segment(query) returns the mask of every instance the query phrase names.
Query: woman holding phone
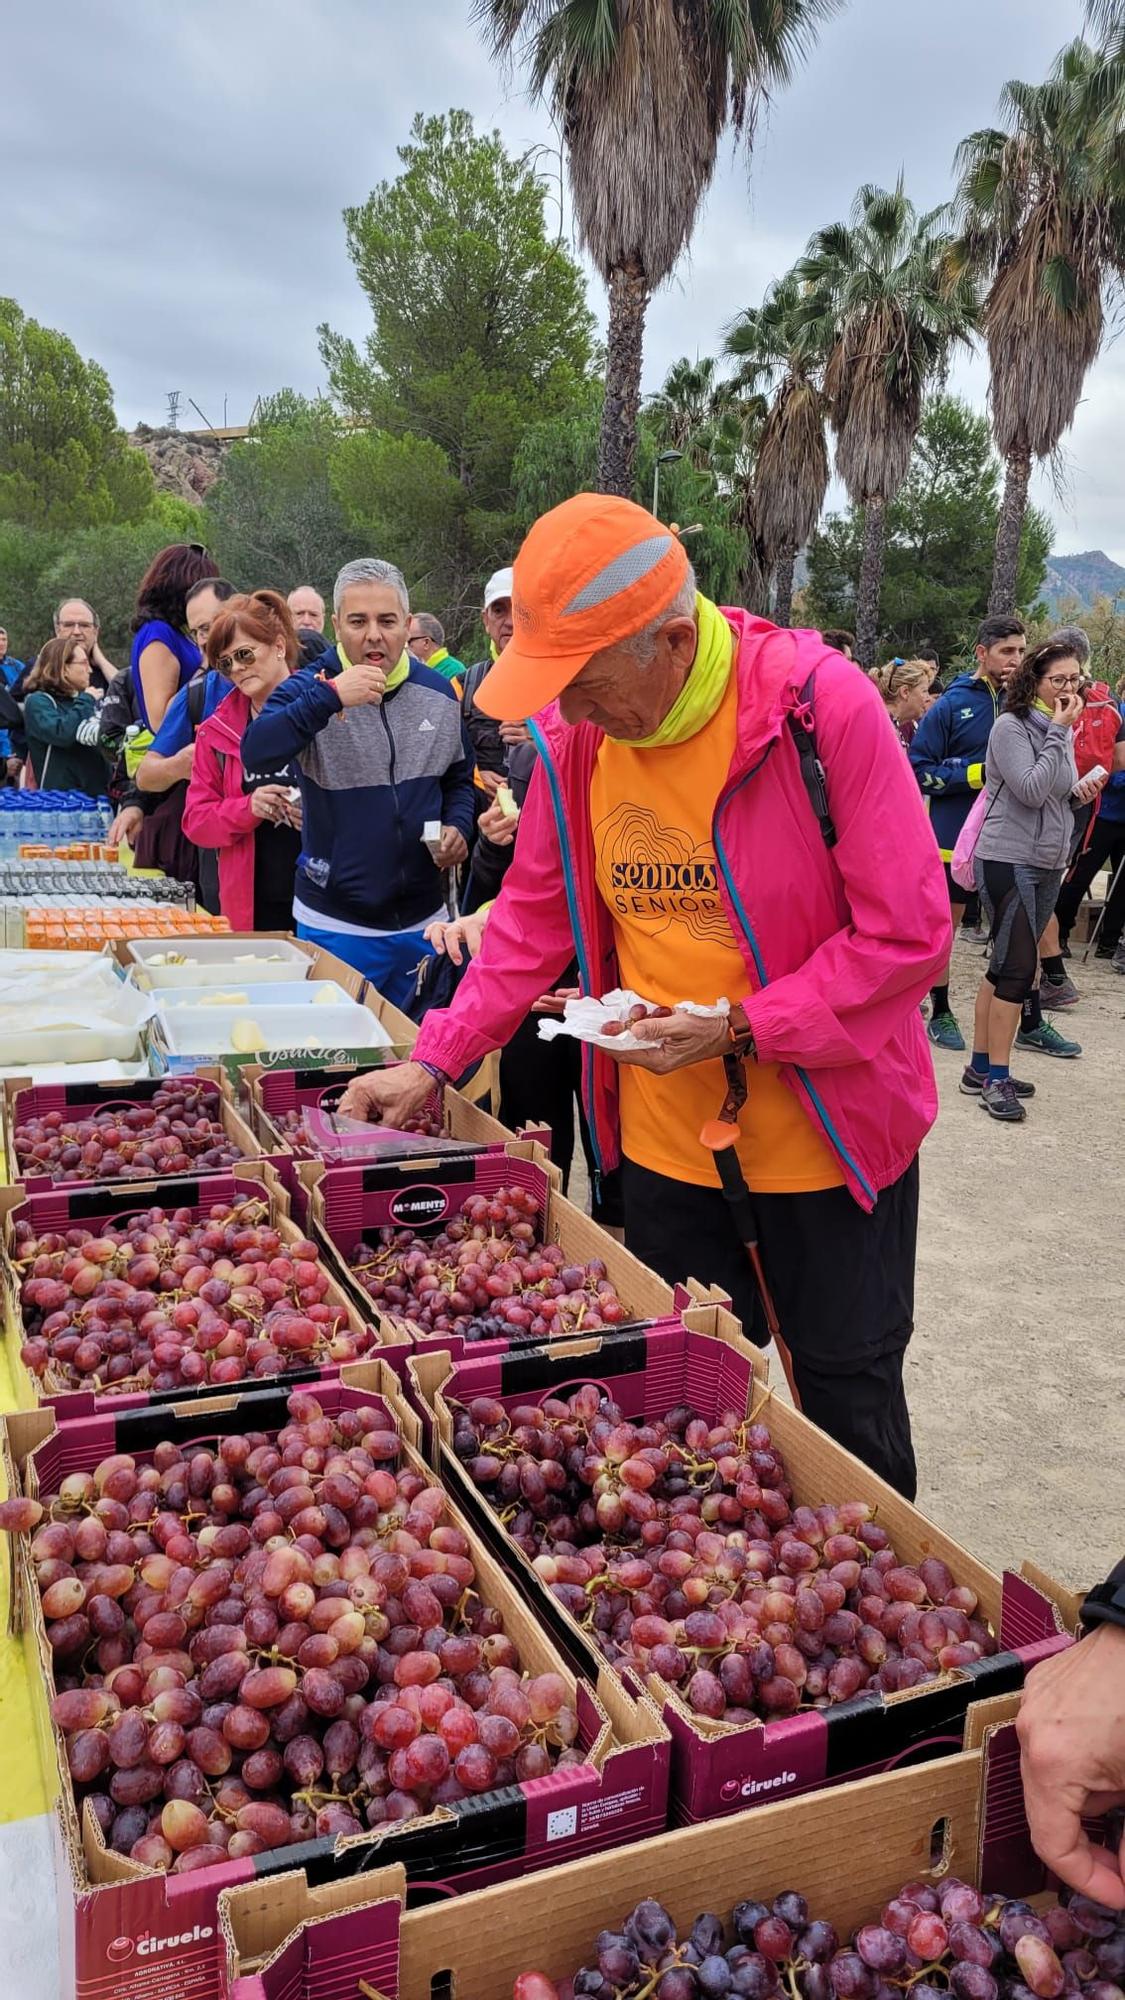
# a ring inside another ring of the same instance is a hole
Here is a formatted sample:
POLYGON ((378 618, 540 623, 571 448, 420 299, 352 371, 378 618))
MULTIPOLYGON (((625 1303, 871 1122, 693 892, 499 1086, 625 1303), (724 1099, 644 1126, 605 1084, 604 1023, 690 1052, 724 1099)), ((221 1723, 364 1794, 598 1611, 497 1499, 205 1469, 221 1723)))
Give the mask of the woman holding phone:
POLYGON ((1095 794, 1100 781, 1092 777, 1079 781, 1072 734, 1080 713, 1081 664, 1067 641, 1049 640, 1029 651, 1007 681, 1005 708, 992 727, 987 746, 987 803, 974 856, 976 884, 990 921, 991 959, 976 998, 973 1057, 962 1078, 961 1090, 978 1097, 990 1116, 1002 1122, 1022 1122, 1035 1086, 1012 1079, 1008 1063, 1023 1004, 1036 982, 1039 940, 1053 912, 1071 850, 1074 832, 1074 807, 1095 794))

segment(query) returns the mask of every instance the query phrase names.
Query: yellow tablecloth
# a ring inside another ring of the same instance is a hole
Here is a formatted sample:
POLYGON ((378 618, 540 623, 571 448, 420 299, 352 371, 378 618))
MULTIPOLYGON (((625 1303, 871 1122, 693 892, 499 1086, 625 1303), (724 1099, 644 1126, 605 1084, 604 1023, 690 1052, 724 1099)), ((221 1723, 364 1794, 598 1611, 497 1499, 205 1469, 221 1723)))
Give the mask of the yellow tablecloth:
MULTIPOLYGON (((5 1552, 0 1551, 0 1700, 3 1727, 0 1731, 0 1824, 47 1813, 50 1799, 39 1758, 27 1663, 22 1640, 9 1634, 10 1563, 5 1552)), ((0 1416, 16 1410, 17 1403, 8 1363, 6 1342, 0 1342, 0 1416)))

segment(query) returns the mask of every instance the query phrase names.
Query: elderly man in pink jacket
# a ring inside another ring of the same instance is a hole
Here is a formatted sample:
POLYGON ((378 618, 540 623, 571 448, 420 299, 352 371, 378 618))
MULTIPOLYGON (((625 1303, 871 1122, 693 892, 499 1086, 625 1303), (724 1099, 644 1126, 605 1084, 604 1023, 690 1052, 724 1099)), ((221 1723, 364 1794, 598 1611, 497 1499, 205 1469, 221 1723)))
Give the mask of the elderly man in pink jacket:
POLYGON ((344 1107, 395 1124, 417 1109, 436 1080, 454 1080, 508 1038, 577 953, 582 990, 595 996, 622 985, 659 1004, 732 1002, 724 1018, 679 1013, 637 1026, 649 1050, 620 1055, 584 1048, 584 1100, 601 1169, 621 1165, 627 1244, 670 1282, 694 1276, 727 1289, 753 1338, 767 1338, 757 1288, 703 1128, 719 1114, 733 1076, 747 1083, 734 1149, 751 1197, 762 1259, 805 1412, 911 1498, 917 1482, 901 1368, 913 1321, 919 1147, 937 1112, 936 1090, 919 1005, 951 943, 944 876, 914 782, 874 687, 814 633, 785 630, 702 597, 677 536, 642 508, 615 496, 580 494, 538 520, 514 566, 514 636, 477 692, 481 709, 505 721, 531 717, 539 758, 521 820, 515 854, 476 958, 449 1009, 425 1017, 411 1063, 355 1082, 344 1107))

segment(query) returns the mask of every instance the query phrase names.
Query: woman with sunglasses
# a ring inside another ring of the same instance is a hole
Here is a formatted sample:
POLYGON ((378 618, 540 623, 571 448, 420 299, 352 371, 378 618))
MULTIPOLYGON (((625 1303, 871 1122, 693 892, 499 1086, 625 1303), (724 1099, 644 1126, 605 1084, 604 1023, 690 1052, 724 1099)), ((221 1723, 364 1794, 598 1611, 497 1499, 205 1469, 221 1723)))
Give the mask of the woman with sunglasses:
POLYGON ((961 1090, 979 1098, 990 1116, 1003 1122, 1022 1122, 1035 1086, 1011 1079, 1008 1063, 1023 1004, 1035 986, 1040 938, 1052 914, 1067 865, 1074 832, 1074 808, 1097 790, 1097 781, 1078 778, 1072 733, 1081 713, 1081 666, 1067 641, 1049 640, 1030 650, 1007 681, 1005 708, 993 726, 987 745, 986 808, 974 854, 975 881, 991 924, 992 957, 977 996, 972 1061, 962 1077, 961 1090))
POLYGON ((199 728, 183 819, 184 833, 199 847, 217 850, 221 912, 236 931, 291 929, 294 873, 300 849, 301 803, 291 797, 288 772, 247 773, 240 752, 244 732, 279 684, 300 666, 301 652, 287 603, 274 591, 262 590, 225 601, 206 638, 208 664, 229 679, 232 690, 199 728))

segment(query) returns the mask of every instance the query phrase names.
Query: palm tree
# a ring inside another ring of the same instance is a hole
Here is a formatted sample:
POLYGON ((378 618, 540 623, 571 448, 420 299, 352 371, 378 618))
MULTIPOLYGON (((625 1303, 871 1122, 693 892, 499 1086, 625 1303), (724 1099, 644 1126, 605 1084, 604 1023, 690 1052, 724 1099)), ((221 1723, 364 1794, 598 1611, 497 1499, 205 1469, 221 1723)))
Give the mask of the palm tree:
POLYGON ((669 448, 678 449, 692 456, 694 463, 700 464, 700 442, 715 416, 719 388, 716 359, 705 356, 693 362, 683 356, 670 367, 660 391, 648 400, 647 407, 657 423, 662 440, 669 448))
POLYGON ((1104 339, 1106 295, 1125 261, 1125 198, 1114 143, 1105 120, 1103 55, 1076 41, 1061 53, 1051 77, 1041 86, 1012 81, 1002 91, 1000 107, 1007 128, 976 131, 957 150, 957 208, 963 232, 955 250, 955 268, 977 270, 988 285, 982 317, 991 368, 990 401, 994 439, 1006 466, 1005 489, 998 524, 989 610, 1014 609, 1019 545, 1033 460, 1050 456, 1073 421, 1086 378, 1104 339))
POLYGON ((599 487, 625 495, 632 489, 645 315, 652 291, 667 279, 690 238, 728 124, 750 144, 757 107, 768 92, 787 83, 814 39, 818 24, 837 10, 842 0, 473 0, 497 56, 527 53, 534 93, 547 97, 563 135, 579 236, 607 283, 609 294, 606 387, 599 451, 599 487))
POLYGON ((810 339, 828 346, 824 383, 836 445, 836 464, 852 501, 864 511, 864 537, 856 609, 857 655, 864 666, 874 663, 883 565, 886 507, 905 479, 920 421, 925 387, 943 376, 953 343, 968 342, 976 315, 975 291, 967 273, 949 274, 951 244, 944 208, 918 215, 900 181, 892 191, 866 184, 857 194, 851 224, 836 224, 815 234, 795 271, 803 287, 810 339))
POLYGON ((823 370, 827 356, 822 322, 811 315, 796 274, 791 272, 769 287, 761 306, 744 311, 730 328, 725 352, 742 363, 737 380, 748 389, 767 384, 773 391, 758 443, 752 497, 753 532, 764 577, 775 574, 775 622, 787 626, 790 620, 795 559, 817 524, 827 488, 830 470, 826 431, 827 403, 823 387, 823 370))

